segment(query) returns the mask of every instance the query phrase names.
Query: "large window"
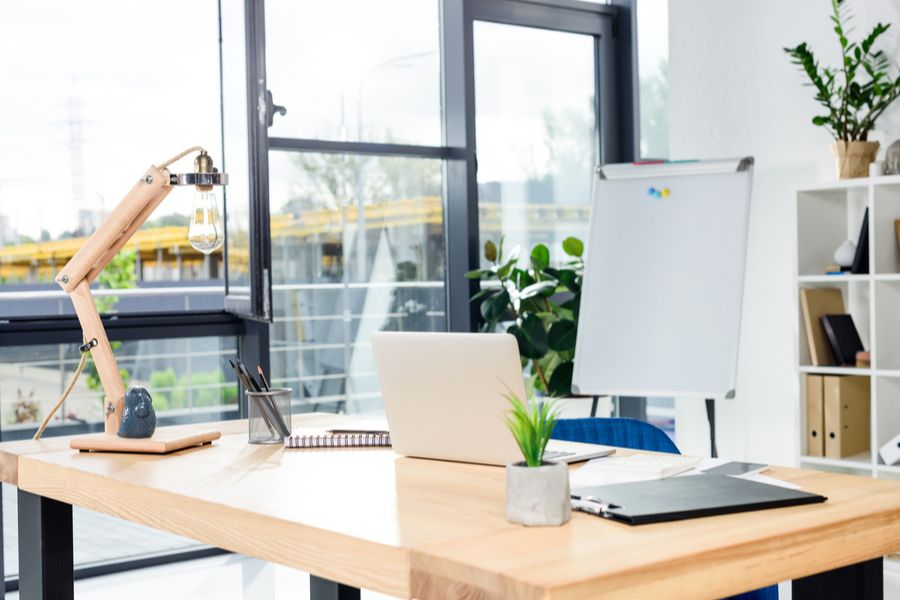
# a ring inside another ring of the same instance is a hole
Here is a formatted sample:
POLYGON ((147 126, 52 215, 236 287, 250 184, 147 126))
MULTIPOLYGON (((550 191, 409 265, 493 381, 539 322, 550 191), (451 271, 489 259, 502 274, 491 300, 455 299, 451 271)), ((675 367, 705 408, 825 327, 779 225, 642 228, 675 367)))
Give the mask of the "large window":
MULTIPOLYGON (((38 1, 4 4, 0 26, 0 232, 0 440, 29 439, 66 386, 79 361, 79 331, 70 300, 52 279, 148 168, 191 146, 203 145, 220 167, 223 154, 220 105, 218 1, 161 0, 150 5, 101 0, 84 3, 38 1)), ((122 316, 106 323, 125 385, 149 387, 161 425, 239 417, 238 388, 226 362, 239 352, 239 323, 223 318, 222 251, 205 256, 189 247, 187 235, 194 190, 175 189, 98 278, 94 293, 99 311, 122 316), (170 313, 151 324, 124 326, 150 313, 170 313)), ((193 542, 85 511, 75 511, 76 563, 80 566, 187 548, 193 542)), ((102 391, 91 361, 45 433, 45 437, 102 430, 102 391)), ((4 489, 6 573, 17 573, 14 487, 4 489)), ((191 170, 189 160, 172 167, 175 172, 191 170)))
POLYGON ((599 145, 595 114, 594 40, 593 36, 477 21, 474 25, 476 119, 478 158, 478 190, 480 235, 482 242, 505 237, 509 248, 518 243, 526 253, 537 243, 544 243, 559 252, 560 241, 570 236, 585 237, 589 215, 592 174, 599 160, 599 145))
MULTIPOLYGON (((16 314, 63 314, 69 302, 52 302, 47 295, 35 294, 36 304, 26 306, 23 293, 58 289, 52 279, 151 163, 159 163, 188 146, 203 145, 217 161, 221 153, 217 1, 184 2, 162 0, 136 18, 133 5, 112 0, 98 0, 86 4, 37 1, 4 5, 0 28, 0 90, 0 127, 4 142, 0 147, 0 317, 16 314), (17 292, 15 301, 3 292, 17 292)), ((221 251, 207 257, 191 248, 186 239, 193 194, 175 189, 99 278, 101 287, 138 289, 100 307, 119 312, 184 309, 184 302, 156 289, 184 283, 186 294, 201 280, 203 288, 221 278, 221 251)))
MULTIPOLYGON (((591 170, 597 161, 627 159, 628 124, 620 120, 614 95, 629 54, 619 55, 613 37, 616 8, 571 0, 333 0, 160 1, 136 14, 134 4, 102 0, 74 5, 37 1, 6 6, 0 24, 0 128, 5 143, 0 147, 0 440, 28 438, 58 397, 79 360, 80 329, 69 300, 52 279, 149 165, 199 143, 231 177, 219 201, 226 219, 226 247, 205 258, 186 242, 192 190, 174 190, 96 282, 94 292, 126 383, 149 387, 162 424, 243 417, 247 408, 226 361, 235 357, 268 370, 271 382, 292 388, 295 411, 381 412, 370 339, 374 331, 470 331, 478 325, 468 297, 476 290, 464 273, 479 266, 478 239, 504 235, 524 246, 581 234, 587 222, 591 170)), ((91 363, 45 436, 102 429, 100 391, 91 363)), ((76 536, 135 541, 149 532, 89 515, 76 518, 76 536)), ((186 540, 148 535, 145 543, 116 548, 130 556, 186 546, 186 540)), ((75 557, 79 565, 117 558, 100 551, 75 557)), ((6 502, 6 548, 14 553, 10 509, 6 502)))
POLYGON ((668 6, 669 0, 641 0, 637 3, 638 37, 640 140, 640 156, 646 158, 669 158, 668 127, 668 6))
POLYGON ((273 322, 270 353, 274 381, 292 388, 297 410, 381 411, 381 404, 370 341, 372 333, 379 330, 446 331, 445 257, 442 163, 433 157, 433 146, 441 137, 438 2, 433 0, 395 0, 379 3, 346 0, 327 4, 271 0, 266 5, 266 48, 268 84, 276 101, 287 108, 285 116, 274 115, 268 173, 272 260, 273 322), (377 142, 383 146, 365 146, 358 142, 377 142))
POLYGON ((438 145, 441 139, 440 70, 438 4, 436 0, 331 0, 269 0, 266 4, 266 49, 269 86, 278 103, 287 107, 287 114, 276 119, 269 133, 275 137, 438 145))

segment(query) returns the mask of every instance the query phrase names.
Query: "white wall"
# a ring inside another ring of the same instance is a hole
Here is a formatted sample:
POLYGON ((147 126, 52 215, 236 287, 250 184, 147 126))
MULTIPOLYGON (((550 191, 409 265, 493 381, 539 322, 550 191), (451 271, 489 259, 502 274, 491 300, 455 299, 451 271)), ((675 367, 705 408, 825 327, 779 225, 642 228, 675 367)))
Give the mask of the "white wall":
MULTIPOLYGON (((809 123, 817 111, 811 88, 802 86, 804 78, 781 48, 807 40, 824 64, 836 64, 838 48, 829 18, 829 0, 669 0, 669 137, 672 158, 715 158, 751 155, 756 158, 750 226, 749 249, 736 399, 717 402, 719 455, 781 464, 793 464, 799 447, 797 381, 794 371, 794 323, 797 302, 793 291, 794 186, 835 179, 828 134, 809 123)), ((702 402, 679 401, 677 411, 678 444, 684 452, 701 453, 708 451, 706 419, 702 402)), ((857 38, 867 32, 876 21, 892 22, 900 30, 900 0, 850 1, 857 38)), ((875 137, 883 146, 900 137, 900 100, 879 123, 875 137)), ((891 30, 883 46, 893 58, 900 56, 900 32, 891 30)))

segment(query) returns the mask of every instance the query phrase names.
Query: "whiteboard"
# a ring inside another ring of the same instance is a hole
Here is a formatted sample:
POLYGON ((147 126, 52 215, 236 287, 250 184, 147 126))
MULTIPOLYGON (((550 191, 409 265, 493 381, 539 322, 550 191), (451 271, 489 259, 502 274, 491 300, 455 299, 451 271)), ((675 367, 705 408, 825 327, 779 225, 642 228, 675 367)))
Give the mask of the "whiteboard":
POLYGON ((734 391, 736 375, 746 256, 753 158, 737 160, 645 165, 609 165, 599 168, 595 176, 573 372, 573 392, 590 395, 727 397, 734 391))

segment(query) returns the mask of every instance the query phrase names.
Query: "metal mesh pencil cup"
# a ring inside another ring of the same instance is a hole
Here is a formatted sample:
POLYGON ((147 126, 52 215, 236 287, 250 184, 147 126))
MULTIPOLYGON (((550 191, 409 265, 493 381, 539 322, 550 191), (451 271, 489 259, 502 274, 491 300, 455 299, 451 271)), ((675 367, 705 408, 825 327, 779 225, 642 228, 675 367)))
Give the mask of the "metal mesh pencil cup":
POLYGON ((284 438, 290 435, 291 427, 291 388, 274 388, 269 391, 263 391, 259 392, 247 391, 249 435, 248 442, 256 444, 279 444, 283 443, 284 438))

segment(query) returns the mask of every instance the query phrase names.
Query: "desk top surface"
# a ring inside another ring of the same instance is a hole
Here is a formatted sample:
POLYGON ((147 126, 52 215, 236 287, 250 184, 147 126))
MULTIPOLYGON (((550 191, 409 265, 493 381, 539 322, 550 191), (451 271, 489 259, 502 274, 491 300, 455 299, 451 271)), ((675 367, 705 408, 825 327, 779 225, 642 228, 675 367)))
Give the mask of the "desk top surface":
MULTIPOLYGON (((69 450, 67 438, 0 444, 0 479, 30 492, 183 535, 222 548, 299 568, 343 583, 405 597, 432 598, 467 597, 590 598, 602 590, 605 597, 719 597, 873 558, 900 549, 900 482, 780 467, 766 473, 828 497, 827 503, 634 527, 576 512, 563 527, 525 528, 505 520, 505 474, 502 468, 399 457, 389 449, 338 449, 304 450, 246 444, 246 421, 213 424, 224 436, 211 447, 192 449, 166 456, 88 453, 69 450)), ((295 415, 294 428, 335 426, 353 419, 331 415, 295 415)))

